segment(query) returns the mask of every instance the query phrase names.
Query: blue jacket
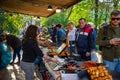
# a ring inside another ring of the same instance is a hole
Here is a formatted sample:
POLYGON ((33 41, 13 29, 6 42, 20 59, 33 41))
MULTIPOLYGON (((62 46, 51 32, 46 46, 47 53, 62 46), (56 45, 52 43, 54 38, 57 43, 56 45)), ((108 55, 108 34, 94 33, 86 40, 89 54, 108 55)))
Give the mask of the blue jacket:
POLYGON ((57 32, 57 43, 59 47, 61 45, 63 40, 65 40, 66 36, 66 33, 64 29, 60 28, 59 28, 57 32))
POLYGON ((84 28, 79 28, 76 33, 76 46, 78 51, 92 52, 90 51, 93 49, 95 49, 95 43, 94 36, 92 32, 92 28, 88 25, 86 24, 84 28))

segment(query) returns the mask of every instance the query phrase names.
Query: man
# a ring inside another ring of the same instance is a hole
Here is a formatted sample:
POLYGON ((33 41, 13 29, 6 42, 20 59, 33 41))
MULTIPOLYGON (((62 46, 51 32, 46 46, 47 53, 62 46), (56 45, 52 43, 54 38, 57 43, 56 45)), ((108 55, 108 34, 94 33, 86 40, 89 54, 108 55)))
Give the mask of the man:
POLYGON ((79 55, 80 54, 81 55, 81 59, 84 60, 91 60, 91 51, 95 50, 95 43, 94 45, 95 41, 93 39, 94 35, 92 33, 92 29, 89 24, 86 23, 86 19, 84 18, 80 18, 79 21, 79 25, 77 26, 76 39, 76 47, 79 55))
POLYGON ((56 26, 53 22, 52 24, 51 27, 52 25, 50 33, 52 41, 55 43, 56 43, 56 32, 57 34, 56 26))
POLYGON ((64 29, 63 29, 61 24, 57 24, 56 26, 57 32, 56 34, 57 38, 57 45, 60 46, 62 45, 62 43, 66 38, 66 33, 64 29))
POLYGON ((110 23, 111 24, 107 25, 107 35, 103 35, 104 29, 104 27, 100 28, 98 35, 96 39, 96 44, 100 46, 102 46, 102 50, 103 62, 106 66, 108 69, 109 70, 115 70, 120 72, 120 12, 119 10, 115 10, 111 12, 110 17, 110 23))

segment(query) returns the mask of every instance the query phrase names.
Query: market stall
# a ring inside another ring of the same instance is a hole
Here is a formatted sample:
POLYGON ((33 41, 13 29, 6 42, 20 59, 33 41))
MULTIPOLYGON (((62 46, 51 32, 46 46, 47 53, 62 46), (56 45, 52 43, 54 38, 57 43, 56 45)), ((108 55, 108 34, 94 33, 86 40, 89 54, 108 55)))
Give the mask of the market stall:
POLYGON ((52 47, 53 50, 48 50, 52 48, 46 47, 42 47, 42 51, 46 54, 50 55, 51 57, 50 53, 54 56, 51 56, 59 60, 59 63, 56 63, 48 60, 44 60, 44 62, 45 66, 52 76, 54 78, 48 80, 120 80, 120 72, 112 71, 108 71, 105 66, 101 63, 97 63, 90 61, 82 61, 75 58, 72 58, 74 57, 67 54, 66 53, 62 56, 59 55, 62 54, 64 52, 65 52, 66 48, 65 50, 66 46, 64 42, 60 47, 58 47, 55 49, 52 47), (53 54, 54 49, 55 51, 53 54), (57 54, 55 53, 56 51, 57 53, 57 54))
POLYGON ((90 61, 81 61, 80 59, 74 58, 64 52, 68 52, 66 50, 66 44, 64 43, 59 47, 51 46, 50 48, 50 42, 48 45, 48 42, 45 41, 45 43, 47 43, 47 46, 41 46, 41 48, 45 55, 46 54, 47 54, 59 60, 59 63, 51 62, 53 61, 45 60, 43 61, 45 65, 45 66, 50 74, 53 78, 51 79, 47 79, 50 80, 69 80, 67 79, 72 80, 119 80, 120 78, 120 73, 115 71, 108 71, 105 66, 101 63, 97 63, 90 61), (62 56, 59 55, 63 54, 62 55, 62 56))

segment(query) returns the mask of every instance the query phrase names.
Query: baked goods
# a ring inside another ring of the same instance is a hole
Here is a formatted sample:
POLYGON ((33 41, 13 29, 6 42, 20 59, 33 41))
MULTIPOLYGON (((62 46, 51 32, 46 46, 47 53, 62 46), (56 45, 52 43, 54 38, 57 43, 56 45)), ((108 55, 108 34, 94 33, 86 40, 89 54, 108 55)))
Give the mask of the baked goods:
POLYGON ((91 80, 112 80, 112 76, 107 72, 109 71, 107 71, 105 66, 99 66, 95 67, 89 67, 87 70, 87 71, 90 76, 91 80))

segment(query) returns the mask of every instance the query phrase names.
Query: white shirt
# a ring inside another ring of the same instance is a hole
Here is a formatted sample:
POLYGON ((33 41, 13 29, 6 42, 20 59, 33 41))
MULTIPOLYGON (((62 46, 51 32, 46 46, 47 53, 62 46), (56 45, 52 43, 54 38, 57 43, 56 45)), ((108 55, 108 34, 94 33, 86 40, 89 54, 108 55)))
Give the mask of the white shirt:
POLYGON ((75 41, 75 37, 76 29, 75 27, 70 31, 69 31, 67 36, 68 38, 68 42, 71 41, 75 41))

